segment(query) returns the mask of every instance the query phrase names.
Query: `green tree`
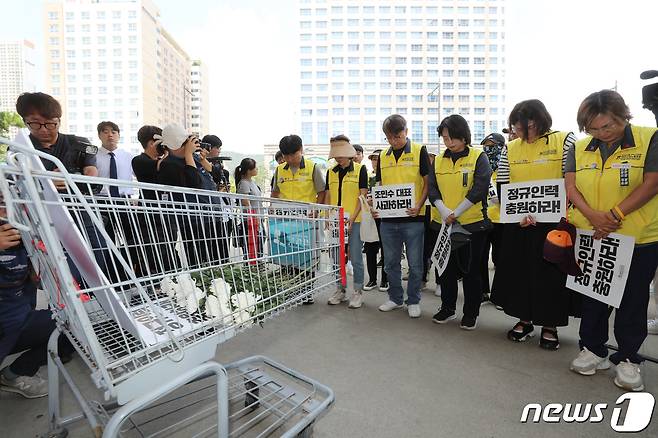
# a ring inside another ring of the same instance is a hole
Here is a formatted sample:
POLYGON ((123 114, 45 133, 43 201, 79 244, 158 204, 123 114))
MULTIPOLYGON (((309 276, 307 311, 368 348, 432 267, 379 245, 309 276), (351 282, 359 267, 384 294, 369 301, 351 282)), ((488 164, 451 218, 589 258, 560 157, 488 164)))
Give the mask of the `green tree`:
MULTIPOLYGON (((25 126, 21 118, 17 113, 13 112, 0 112, 0 137, 7 137, 10 127, 17 127, 22 128, 25 126)), ((0 144, 0 163, 5 162, 6 158, 7 148, 7 144, 0 144)))

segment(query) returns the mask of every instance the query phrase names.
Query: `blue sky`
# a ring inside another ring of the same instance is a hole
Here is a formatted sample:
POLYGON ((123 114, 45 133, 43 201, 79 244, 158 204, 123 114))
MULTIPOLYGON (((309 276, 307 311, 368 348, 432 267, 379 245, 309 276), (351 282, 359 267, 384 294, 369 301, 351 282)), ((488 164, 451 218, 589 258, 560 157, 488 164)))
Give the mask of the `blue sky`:
MULTIPOLYGON (((544 101, 553 117, 555 129, 576 130, 575 113, 580 102, 590 92, 614 86, 616 80, 620 91, 629 104, 638 124, 653 124, 653 115, 641 108, 640 71, 658 68, 658 49, 655 34, 655 18, 658 14, 658 2, 637 0, 507 0, 507 76, 508 108, 521 99, 538 98, 544 101)), ((211 76, 211 130, 221 137, 229 149, 260 152, 264 143, 277 143, 280 137, 297 130, 291 108, 294 108, 298 74, 296 63, 296 0, 155 0, 166 28, 192 56, 200 57, 209 64, 211 76)), ((12 3, 12 8, 3 10, 3 25, 0 29, 0 39, 30 39, 41 46, 41 0, 24 0, 12 3), (27 16, 35 21, 35 25, 26 25, 27 16)))

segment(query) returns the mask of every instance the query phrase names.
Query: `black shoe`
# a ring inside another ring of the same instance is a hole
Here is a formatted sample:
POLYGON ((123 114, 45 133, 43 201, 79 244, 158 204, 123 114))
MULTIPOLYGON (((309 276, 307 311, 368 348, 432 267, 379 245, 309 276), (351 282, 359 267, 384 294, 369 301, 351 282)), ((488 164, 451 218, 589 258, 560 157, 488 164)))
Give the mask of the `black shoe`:
POLYGON ((377 287, 377 282, 372 280, 363 286, 363 290, 365 291, 369 291, 375 289, 373 288, 377 287))
POLYGON ((485 303, 489 301, 490 301, 490 294, 485 292, 486 293, 482 293, 481 302, 481 303, 485 303))
POLYGON ((387 281, 382 281, 379 287, 379 290, 383 292, 387 292, 389 289, 389 282, 387 281))
POLYGON ((313 297, 311 297, 304 299, 305 300, 301 303, 304 305, 312 305, 314 304, 314 300, 313 297))
POLYGON ((453 320, 456 318, 455 313, 455 311, 441 308, 432 318, 432 321, 439 324, 443 324, 449 322, 447 321, 453 320))
POLYGON ((383 267, 384 264, 382 259, 379 259, 378 264, 377 262, 377 267, 383 267))
POLYGON ((559 349, 560 344, 559 343, 559 339, 557 334, 557 330, 547 328, 543 327, 542 330, 539 345, 541 348, 549 350, 555 350, 559 349), (546 339, 545 336, 547 334, 552 334, 555 339, 546 339))
POLYGON ((511 329, 513 330, 508 331, 507 336, 509 340, 517 342, 521 342, 525 341, 528 337, 533 337, 534 326, 530 323, 524 323, 520 321, 511 329), (518 332, 513 329, 520 327, 522 328, 522 332, 518 332))
POLYGON ((460 327, 465 330, 473 330, 476 328, 477 322, 477 317, 471 317, 464 315, 461 320, 460 327))

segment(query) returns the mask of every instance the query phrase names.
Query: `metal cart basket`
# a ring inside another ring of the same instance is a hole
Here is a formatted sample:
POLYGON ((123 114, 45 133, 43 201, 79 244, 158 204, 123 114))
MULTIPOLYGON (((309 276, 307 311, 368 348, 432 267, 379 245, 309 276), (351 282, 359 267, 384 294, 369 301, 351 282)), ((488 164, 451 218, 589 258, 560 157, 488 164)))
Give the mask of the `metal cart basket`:
POLYGON ((274 200, 217 192, 67 174, 59 160, 25 145, 0 139, 11 146, 7 165, 0 166, 0 189, 4 198, 8 220, 19 230, 58 326, 49 343, 49 401, 50 435, 66 435, 66 425, 86 417, 96 436, 228 436, 309 435, 316 420, 331 407, 334 397, 331 389, 261 355, 223 366, 213 361, 218 344, 289 309, 311 301, 316 293, 345 281, 343 215, 336 207, 274 200), (66 336, 91 372, 91 379, 103 395, 103 403, 88 400, 58 356, 57 339, 60 332, 66 336), (62 376, 83 411, 65 418, 60 413, 59 377, 62 376), (45 171, 42 161, 52 161, 60 171, 45 171), (110 186, 118 186, 120 197, 108 196, 110 186), (193 425, 195 431, 178 432, 193 425))

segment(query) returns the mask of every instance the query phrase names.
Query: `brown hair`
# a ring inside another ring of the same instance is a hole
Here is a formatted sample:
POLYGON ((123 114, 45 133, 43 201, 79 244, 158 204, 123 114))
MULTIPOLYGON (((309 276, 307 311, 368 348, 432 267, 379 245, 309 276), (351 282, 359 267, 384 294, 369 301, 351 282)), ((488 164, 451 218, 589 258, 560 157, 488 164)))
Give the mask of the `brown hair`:
POLYGON ((578 126, 581 132, 586 130, 594 118, 601 114, 608 114, 615 119, 627 122, 632 118, 630 111, 623 98, 617 91, 607 89, 592 93, 583 100, 578 110, 577 117, 578 126))
POLYGON ((62 109, 60 103, 50 95, 40 92, 31 93, 27 92, 20 95, 16 102, 16 112, 23 118, 35 112, 47 119, 61 118, 62 114, 62 109))
POLYGON ((350 142, 350 140, 346 135, 340 134, 336 136, 331 138, 330 137, 330 142, 341 141, 350 142))
POLYGON ((386 135, 395 135, 403 131, 407 128, 407 124, 405 119, 401 115, 396 114, 388 116, 384 121, 382 127, 383 131, 386 135))
POLYGON ((97 131, 99 135, 100 135, 103 130, 107 128, 109 128, 118 133, 120 133, 120 130, 117 124, 111 121, 101 121, 97 126, 97 131))
POLYGON ((520 102, 516 104, 510 113, 508 120, 508 124, 510 128, 519 122, 523 128, 523 134, 525 140, 527 140, 528 125, 529 121, 533 121, 535 125, 538 135, 542 135, 546 133, 551 129, 552 123, 552 118, 545 106, 539 99, 531 99, 520 102))
POLYGON ((154 134, 162 135, 162 129, 156 126, 150 125, 144 125, 138 130, 137 137, 139 142, 145 150, 146 149, 149 141, 154 140, 154 134))

